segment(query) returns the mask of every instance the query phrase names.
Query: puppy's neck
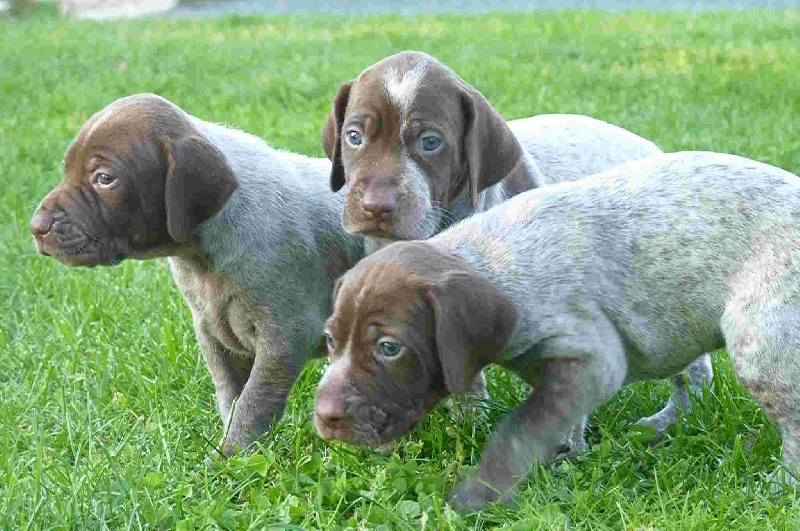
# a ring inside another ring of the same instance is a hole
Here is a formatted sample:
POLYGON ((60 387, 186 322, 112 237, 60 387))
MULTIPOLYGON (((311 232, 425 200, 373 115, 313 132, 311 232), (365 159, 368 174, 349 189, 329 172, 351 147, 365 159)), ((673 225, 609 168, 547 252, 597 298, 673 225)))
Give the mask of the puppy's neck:
POLYGON ((477 207, 470 207, 469 202, 468 192, 463 193, 452 209, 458 219, 463 219, 472 214, 485 211, 498 205, 510 198, 525 191, 543 186, 546 182, 535 161, 529 154, 525 153, 520 162, 504 179, 481 192, 477 207))
POLYGON ((197 260, 203 257, 207 257, 207 255, 200 245, 196 238, 191 238, 184 242, 172 242, 145 249, 135 251, 128 256, 128 258, 139 260, 147 260, 157 258, 174 257, 191 261, 197 260))
POLYGON ((188 242, 170 244, 166 250, 168 252, 166 256, 171 260, 193 265, 193 269, 201 271, 206 271, 214 267, 210 255, 205 251, 196 238, 191 238, 188 242))

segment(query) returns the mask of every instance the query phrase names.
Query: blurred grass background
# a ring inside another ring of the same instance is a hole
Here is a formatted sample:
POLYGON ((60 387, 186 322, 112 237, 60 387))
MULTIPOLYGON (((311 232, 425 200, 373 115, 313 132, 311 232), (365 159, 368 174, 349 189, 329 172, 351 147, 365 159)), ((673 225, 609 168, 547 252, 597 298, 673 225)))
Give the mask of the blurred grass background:
POLYGON ((338 86, 381 58, 404 49, 422 50, 439 58, 480 90, 509 119, 540 113, 582 113, 618 124, 656 142, 665 150, 711 150, 739 154, 800 173, 800 10, 686 13, 551 11, 525 14, 347 18, 324 16, 272 18, 234 16, 217 19, 133 20, 105 23, 59 20, 52 5, 30 9, 25 17, 0 19, 0 220, 0 428, 0 525, 5 528, 141 528, 412 529, 425 528, 490 529, 798 529, 797 502, 790 491, 769 489, 764 480, 780 456, 780 437, 734 380, 724 353, 714 357, 718 378, 694 413, 655 445, 628 424, 664 405, 669 388, 660 382, 627 388, 591 418, 590 452, 583 458, 535 471, 518 504, 460 518, 443 505, 443 490, 476 462, 491 426, 524 390, 499 368, 491 372, 492 409, 489 425, 457 424, 438 410, 385 457, 367 450, 319 441, 310 422, 313 392, 323 362, 311 363, 296 386, 286 415, 259 454, 206 466, 203 462, 221 431, 211 382, 194 337, 190 315, 162 259, 91 270, 72 270, 36 254, 26 224, 38 201, 60 180, 62 154, 83 121, 117 97, 145 91, 160 93, 196 116, 258 134, 277 147, 321 157, 320 132, 338 86))

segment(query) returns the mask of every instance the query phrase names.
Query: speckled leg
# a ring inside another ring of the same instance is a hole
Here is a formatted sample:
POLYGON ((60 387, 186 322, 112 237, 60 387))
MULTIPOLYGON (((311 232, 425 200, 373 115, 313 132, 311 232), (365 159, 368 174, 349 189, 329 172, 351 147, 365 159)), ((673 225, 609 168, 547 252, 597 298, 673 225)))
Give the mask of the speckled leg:
POLYGON ((303 366, 302 360, 291 360, 288 355, 289 350, 282 344, 258 351, 249 377, 238 399, 228 428, 228 432, 223 447, 223 453, 228 456, 245 449, 252 443, 267 433, 272 425, 282 414, 290 391, 303 366))
POLYGON ((787 483, 796 483, 800 469, 800 301, 800 297, 794 297, 794 304, 769 303, 767 308, 758 312, 750 311, 754 304, 746 299, 729 304, 723 317, 723 331, 733 367, 741 384, 745 387, 770 419, 777 425, 783 440, 783 457, 789 473, 779 470, 776 476, 787 483))
POLYGON ((692 407, 689 392, 693 393, 702 397, 704 384, 709 384, 713 377, 713 370, 710 355, 706 354, 693 362, 686 368, 685 372, 672 377, 672 391, 669 401, 663 409, 654 415, 640 419, 637 424, 650 426, 655 429, 657 436, 662 436, 670 425, 680 420, 681 413, 691 413, 692 407), (689 384, 687 389, 686 380, 689 384))
MULTIPOLYGON (((223 425, 223 434, 228 431, 228 425, 231 419, 231 410, 235 400, 241 393, 249 377, 254 360, 235 356, 210 335, 204 332, 202 326, 196 326, 198 340, 205 360, 215 386, 215 392, 218 408, 223 425)), ((208 464, 222 455, 221 450, 225 442, 223 438, 217 448, 205 459, 208 464)))
MULTIPOLYGON (((486 413, 486 401, 490 399, 486 382, 485 372, 481 371, 474 381, 471 389, 458 405, 452 396, 446 400, 445 405, 449 410, 453 421, 462 422, 484 418, 486 413)), ((553 451, 552 460, 558 460, 574 457, 583 453, 587 450, 588 446, 585 440, 584 434, 588 418, 584 418, 573 427, 564 441, 553 451)), ((387 444, 377 447, 376 451, 385 455, 391 452, 393 444, 387 444)))
POLYGON ((503 419, 487 445, 477 472, 459 482, 451 494, 451 502, 456 509, 463 511, 479 510, 489 503, 501 500, 509 501, 516 496, 515 485, 526 477, 531 465, 535 462, 546 463, 556 447, 564 441, 568 433, 594 409, 613 395, 623 383, 627 368, 621 341, 614 330, 607 326, 602 335, 589 333, 580 337, 562 336, 546 340, 538 347, 537 361, 517 371, 532 385, 533 391, 526 401, 503 419))
POLYGON ((204 332, 202 326, 196 326, 198 340, 205 360, 215 386, 215 391, 218 407, 223 424, 227 425, 229 420, 231 404, 241 393, 249 377, 254 360, 238 357, 232 354, 210 335, 204 332))

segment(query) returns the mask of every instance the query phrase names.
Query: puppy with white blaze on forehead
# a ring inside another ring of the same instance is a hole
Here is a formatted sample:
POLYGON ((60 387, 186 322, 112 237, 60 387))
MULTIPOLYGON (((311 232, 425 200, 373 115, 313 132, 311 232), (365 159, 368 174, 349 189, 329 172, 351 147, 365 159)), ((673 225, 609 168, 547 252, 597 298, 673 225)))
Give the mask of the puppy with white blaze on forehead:
MULTIPOLYGON (((630 162, 662 153, 653 143, 622 128, 586 116, 557 114, 505 121, 481 93, 458 77, 451 69, 425 53, 405 52, 391 56, 366 69, 354 80, 344 83, 339 89, 322 136, 324 150, 332 162, 330 185, 335 192, 348 185, 342 223, 347 232, 365 235, 367 253, 393 240, 426 239, 455 221, 490 208, 523 191, 555 183, 575 180, 630 162)), ((683 374, 673 377, 673 396, 663 411, 641 421, 662 434, 679 416, 678 403, 684 411, 692 410, 683 374)), ((691 389, 700 395, 703 383, 712 380, 711 357, 704 355, 686 369, 691 389)), ((569 446, 574 453, 586 448, 581 426, 577 426, 569 446)), ((480 394, 480 380, 475 389, 480 394)))
POLYGON ((572 115, 542 115, 506 122, 478 90, 461 80, 453 71, 432 57, 419 52, 404 52, 388 57, 365 70, 359 77, 340 86, 322 136, 324 150, 333 163, 330 179, 334 192, 348 185, 348 200, 342 217, 346 231, 366 235, 375 246, 397 239, 423 239, 431 236, 453 221, 488 208, 520 192, 551 183, 575 180, 627 162, 662 153, 653 143, 619 127, 586 116, 572 115))
POLYGON ((494 362, 516 373, 533 387, 529 398, 501 421, 485 449, 478 470, 455 487, 450 500, 460 510, 477 509, 497 500, 510 501, 533 462, 546 462, 570 428, 630 382, 676 375, 701 354, 726 346, 739 379, 782 433, 784 458, 794 474, 800 464, 800 268, 800 179, 786 171, 737 156, 689 152, 656 156, 574 182, 545 187, 518 195, 502 206, 474 216, 426 241, 394 243, 366 257, 338 281, 334 289, 334 312, 325 324, 331 363, 316 391, 315 423, 320 436, 361 444, 381 444, 406 432, 447 393, 463 394, 482 367, 494 362))

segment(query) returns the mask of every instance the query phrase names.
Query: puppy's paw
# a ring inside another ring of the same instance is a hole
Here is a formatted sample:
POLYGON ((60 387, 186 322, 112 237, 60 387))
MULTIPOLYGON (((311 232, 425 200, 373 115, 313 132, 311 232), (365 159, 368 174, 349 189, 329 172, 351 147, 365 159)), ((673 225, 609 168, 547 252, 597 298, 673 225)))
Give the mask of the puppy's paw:
POLYGON ((243 446, 239 443, 235 441, 230 438, 225 438, 227 439, 223 440, 217 452, 224 457, 232 457, 236 455, 242 451, 243 446))
POLYGON ((579 445, 575 445, 565 442, 556 447, 550 454, 549 459, 550 463, 556 464, 566 459, 573 459, 585 453, 586 449, 585 441, 583 446, 579 445))
POLYGON ((235 434, 229 433, 227 437, 221 443, 218 451, 225 457, 233 457, 239 455, 246 455, 254 452, 258 450, 259 442, 263 439, 256 439, 246 436, 241 431, 235 434))
POLYGON ((482 481, 476 476, 469 476, 458 483, 451 491, 449 497, 449 502, 452 508, 460 513, 465 514, 482 510, 486 508, 489 504, 500 502, 507 503, 511 501, 516 497, 516 493, 512 489, 503 494, 501 491, 482 481))
POLYGON ((584 432, 586 424, 586 419, 583 419, 580 423, 575 426, 568 435, 565 441, 560 444, 549 453, 549 462, 557 463, 565 459, 572 459, 586 452, 589 447, 585 439, 584 432))
POLYGON ((565 441, 552 450, 548 458, 550 462, 554 463, 569 457, 572 450, 571 444, 567 441, 565 441))
POLYGON ((670 425, 676 422, 680 419, 680 413, 678 409, 674 404, 670 403, 663 409, 652 416, 640 418, 634 425, 647 426, 653 429, 655 433, 651 441, 656 441, 665 435, 670 425))
POLYGON ((225 456, 230 457, 237 455, 248 454, 258 451, 260 446, 267 443, 272 425, 270 418, 266 419, 258 419, 254 422, 242 421, 241 416, 233 419, 228 428, 221 443, 221 451, 225 456))

